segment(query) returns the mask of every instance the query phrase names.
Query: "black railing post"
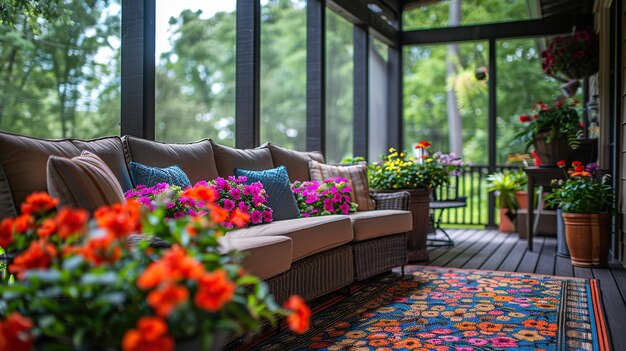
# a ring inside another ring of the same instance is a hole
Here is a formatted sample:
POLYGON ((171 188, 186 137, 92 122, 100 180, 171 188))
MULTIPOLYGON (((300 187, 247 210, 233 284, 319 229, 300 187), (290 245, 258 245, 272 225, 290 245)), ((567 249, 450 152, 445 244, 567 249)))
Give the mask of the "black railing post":
MULTIPOLYGON (((497 116, 496 83, 496 43, 495 39, 489 39, 489 51, 488 80, 489 89, 488 130, 488 146, 489 156, 488 172, 491 173, 496 171, 497 157, 496 153, 497 151, 496 138, 497 129, 496 120, 497 116)), ((488 220, 487 227, 495 227, 495 195, 491 191, 488 196, 488 220)))

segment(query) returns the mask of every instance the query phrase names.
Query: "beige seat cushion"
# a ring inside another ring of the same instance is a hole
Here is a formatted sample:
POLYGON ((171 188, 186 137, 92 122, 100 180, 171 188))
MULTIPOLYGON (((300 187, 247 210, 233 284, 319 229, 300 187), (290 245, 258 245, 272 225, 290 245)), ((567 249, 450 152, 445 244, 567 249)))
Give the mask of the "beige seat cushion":
POLYGON ((316 253, 330 249, 352 241, 353 237, 351 222, 347 216, 332 215, 326 216, 294 219, 278 221, 237 230, 228 233, 227 236, 238 237, 285 236, 290 237, 293 241, 293 249, 292 260, 293 262, 316 253))
POLYGON ((337 166, 324 164, 311 159, 309 162, 309 172, 312 181, 322 182, 331 178, 341 177, 347 179, 352 190, 350 191, 351 202, 358 204, 357 211, 368 211, 376 209, 375 201, 370 197, 370 193, 367 176, 367 168, 365 164, 361 164, 346 166, 337 166))
POLYGON ((125 202, 124 194, 118 181, 109 167, 96 155, 88 151, 83 151, 81 155, 70 159, 58 156, 50 156, 47 165, 47 185, 50 195, 55 198, 59 199, 58 207, 82 208, 92 213, 101 206, 125 202))
POLYGON ((266 170, 274 168, 274 166, 270 152, 268 148, 244 149, 237 149, 218 144, 212 140, 211 141, 219 175, 220 177, 225 177, 234 175, 234 169, 237 168, 248 170, 266 170))
POLYGON ((364 211, 355 213, 348 216, 352 221, 354 233, 354 241, 362 241, 394 234, 408 232, 412 230, 412 216, 410 211, 392 210, 376 210, 372 211, 364 211))
POLYGON ((178 165, 187 175, 192 184, 202 180, 212 180, 219 177, 211 143, 207 140, 202 140, 192 143, 180 144, 152 141, 130 136, 124 136, 123 139, 127 162, 133 161, 144 165, 163 168, 174 165, 178 165))
POLYGON ((243 261, 243 266, 249 273, 262 279, 266 279, 277 275, 288 270, 291 266, 291 258, 293 246, 291 238, 284 236, 238 237, 227 236, 219 238, 220 245, 223 252, 228 252, 234 250, 242 251, 246 254, 243 261))
POLYGON ((316 151, 308 152, 296 151, 268 142, 262 146, 269 148, 275 168, 283 164, 287 169, 289 176, 291 182, 300 181, 309 181, 310 179, 308 165, 308 160, 314 160, 318 162, 324 163, 324 158, 321 152, 316 151))

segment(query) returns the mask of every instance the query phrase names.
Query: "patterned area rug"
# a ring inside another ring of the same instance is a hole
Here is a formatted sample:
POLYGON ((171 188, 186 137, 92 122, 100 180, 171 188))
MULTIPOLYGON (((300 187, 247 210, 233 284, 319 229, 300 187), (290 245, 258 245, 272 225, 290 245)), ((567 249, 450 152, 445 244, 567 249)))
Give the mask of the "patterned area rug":
POLYGON ((409 273, 404 277, 394 273, 365 282, 349 297, 335 297, 314 308, 313 327, 307 334, 297 336, 285 331, 248 348, 262 350, 453 350, 457 351, 513 349, 522 350, 609 350, 605 326, 595 280, 516 273, 424 267, 410 267, 409 273))

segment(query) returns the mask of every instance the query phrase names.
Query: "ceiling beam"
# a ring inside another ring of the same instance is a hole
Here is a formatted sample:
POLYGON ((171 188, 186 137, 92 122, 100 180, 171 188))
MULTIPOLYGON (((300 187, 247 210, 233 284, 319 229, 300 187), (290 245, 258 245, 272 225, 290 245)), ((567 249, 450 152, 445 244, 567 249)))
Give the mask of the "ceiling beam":
POLYGON ((400 32, 368 8, 367 5, 359 1, 349 0, 328 0, 328 6, 336 12, 348 19, 355 24, 367 26, 375 32, 379 34, 379 39, 389 46, 395 47, 399 47, 400 32))
POLYGON ((553 35, 571 32, 574 26, 582 28, 593 23, 593 16, 589 14, 575 16, 569 15, 562 15, 539 19, 499 23, 487 24, 471 25, 433 29, 407 31, 401 33, 401 45, 418 45, 438 43, 470 41, 497 39, 514 38, 533 37, 547 35, 553 35))

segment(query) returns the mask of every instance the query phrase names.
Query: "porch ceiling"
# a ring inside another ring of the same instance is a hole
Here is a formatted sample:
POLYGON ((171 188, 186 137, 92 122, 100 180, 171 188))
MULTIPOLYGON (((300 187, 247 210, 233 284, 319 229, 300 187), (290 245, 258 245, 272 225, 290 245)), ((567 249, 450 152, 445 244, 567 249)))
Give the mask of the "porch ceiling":
MULTIPOLYGON (((535 8, 538 13, 538 17, 543 18, 557 15, 570 14, 592 13, 594 0, 579 0, 575 1, 567 0, 527 0, 527 3, 532 12, 535 8)), ((406 10, 420 6, 426 5, 442 0, 401 0, 402 9, 406 10)), ((395 2, 395 0, 387 0, 385 1, 395 2)))

